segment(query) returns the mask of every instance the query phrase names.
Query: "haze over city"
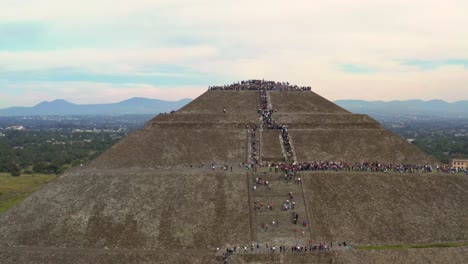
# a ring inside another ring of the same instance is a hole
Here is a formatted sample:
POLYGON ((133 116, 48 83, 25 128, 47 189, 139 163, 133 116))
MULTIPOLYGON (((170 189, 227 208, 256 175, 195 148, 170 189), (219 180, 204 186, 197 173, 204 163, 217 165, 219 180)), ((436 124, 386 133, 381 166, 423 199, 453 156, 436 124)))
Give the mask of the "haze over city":
POLYGON ((158 98, 168 100, 197 97, 211 85, 220 85, 246 79, 268 79, 310 86, 316 92, 330 100, 349 99, 379 100, 442 99, 450 102, 468 99, 468 30, 467 1, 370 1, 250 1, 153 1, 143 0, 127 1, 115 0, 111 1, 7 0, 1 2, 0 15, 0 108, 12 106, 30 106, 42 101, 61 98, 77 103, 110 103, 134 97, 158 98))

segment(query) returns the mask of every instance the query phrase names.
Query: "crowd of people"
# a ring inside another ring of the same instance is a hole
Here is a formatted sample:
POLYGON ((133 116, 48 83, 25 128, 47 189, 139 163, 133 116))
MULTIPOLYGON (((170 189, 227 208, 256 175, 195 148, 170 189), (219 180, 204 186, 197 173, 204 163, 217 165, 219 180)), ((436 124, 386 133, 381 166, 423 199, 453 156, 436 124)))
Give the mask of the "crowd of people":
POLYGON ((294 175, 301 171, 344 171, 367 172, 379 172, 412 173, 429 173, 433 172, 452 173, 468 173, 468 171, 466 170, 454 168, 446 165, 440 166, 434 166, 426 164, 404 164, 380 162, 357 162, 335 161, 308 161, 306 162, 298 162, 289 164, 284 162, 274 163, 276 162, 264 163, 259 163, 258 167, 268 167, 270 171, 280 172, 284 172, 287 178, 291 180, 293 175, 294 175))
POLYGON ((272 110, 269 105, 266 91, 265 90, 261 90, 260 93, 260 107, 258 111, 259 114, 261 115, 263 124, 268 128, 270 129, 273 128, 272 114, 272 110))
POLYGON ((374 172, 385 172, 392 171, 400 173, 427 172, 432 172, 432 167, 429 165, 398 164, 387 163, 373 162, 355 162, 333 161, 311 161, 309 162, 300 162, 290 165, 288 169, 293 172, 304 171, 325 171, 329 170, 334 171, 351 171, 374 172))
POLYGON ((260 107, 258 111, 262 118, 263 125, 268 129, 281 129, 281 135, 283 142, 284 149, 286 153, 288 161, 293 158, 293 153, 287 126, 285 125, 280 125, 273 122, 272 117, 273 109, 271 109, 268 99, 266 90, 260 90, 260 107))
POLYGON ((287 159, 290 160, 293 158, 293 153, 289 135, 288 131, 288 127, 285 125, 283 125, 281 129, 281 134, 283 141, 284 148, 287 156, 287 159))
POLYGON ((259 162, 259 158, 257 154, 258 149, 257 142, 257 126, 254 125, 249 131, 250 137, 251 143, 250 141, 251 153, 251 157, 253 165, 253 169, 256 170, 257 165, 259 162))
MULTIPOLYGON (((268 129, 280 129, 287 161, 292 164, 286 166, 286 162, 281 164, 281 169, 295 175, 298 171, 351 171, 374 172, 385 172, 392 171, 398 173, 428 173, 434 171, 448 173, 463 173, 468 174, 468 170, 465 169, 455 168, 445 165, 433 167, 427 164, 405 164, 382 162, 355 162, 333 161, 311 161, 291 163, 294 156, 287 125, 275 124, 272 118, 273 110, 268 101, 267 90, 274 90, 279 87, 297 87, 295 86, 290 86, 289 83, 279 83, 261 80, 251 80, 247 81, 243 81, 232 86, 233 87, 248 87, 256 90, 260 90, 260 104, 258 112, 261 115, 263 126, 268 129)), ((255 166, 260 165, 258 161, 258 157, 255 157, 255 166)), ((306 90, 311 87, 299 87, 299 90, 306 90)))
MULTIPOLYGON (((455 168, 445 165, 435 167, 427 164, 396 164, 385 162, 355 162, 333 161, 309 161, 292 163, 293 152, 287 125, 275 124, 272 118, 273 110, 268 101, 267 91, 275 90, 286 91, 310 91, 311 87, 292 85, 287 82, 280 82, 260 80, 245 80, 228 85, 220 86, 210 86, 208 90, 251 90, 260 91, 260 105, 258 111, 261 116, 264 128, 281 130, 281 136, 287 160, 292 164, 280 163, 279 165, 281 170, 294 174, 300 171, 351 171, 374 172, 387 172, 392 171, 398 173, 426 173, 434 171, 448 173, 463 173, 468 174, 468 169, 455 168)), ((249 130, 251 141, 251 154, 252 162, 250 165, 255 171, 257 166, 261 166, 258 154, 259 147, 257 137, 257 127, 255 126, 249 130)))
MULTIPOLYGON (((300 253, 313 253, 328 252, 333 249, 333 242, 328 243, 324 242, 313 243, 310 241, 304 245, 299 245, 299 244, 290 246, 280 245, 281 246, 272 245, 268 243, 264 243, 265 247, 260 244, 259 242, 248 245, 236 245, 226 248, 224 252, 220 252, 224 263, 228 263, 228 256, 235 254, 277 254, 300 253)), ((335 242, 335 248, 337 244, 339 249, 347 248, 352 250, 352 245, 345 242, 335 242)), ((217 248, 218 253, 222 249, 217 248)))
MULTIPOLYGON (((285 162, 269 162, 263 163, 258 161, 257 153, 256 152, 252 154, 256 161, 255 166, 251 163, 242 163, 235 167, 241 169, 250 169, 254 167, 263 168, 268 168, 270 172, 285 172, 285 180, 300 182, 301 178, 296 174, 302 171, 340 171, 363 172, 377 172, 414 173, 447 173, 458 174, 456 173, 468 174, 468 170, 462 168, 452 167, 448 165, 427 165, 390 163, 380 162, 356 162, 334 161, 310 161, 293 163, 289 164, 285 162)), ((229 165, 217 165, 213 163, 208 167, 214 170, 217 166, 224 170, 229 170, 229 165)), ((200 164, 196 165, 190 165, 190 168, 205 168, 208 166, 204 164, 200 164)), ((251 146, 254 146, 253 141, 251 146)), ((233 167, 231 166, 231 172, 233 167)))
POLYGON ((289 84, 289 82, 280 82, 260 80, 245 80, 228 85, 218 86, 209 86, 209 90, 225 90, 242 91, 246 90, 253 91, 265 90, 278 91, 311 91, 311 86, 300 86, 289 84))
POLYGON ((437 166, 437 172, 442 172, 455 174, 453 173, 464 173, 468 175, 468 169, 465 168, 465 169, 457 167, 453 167, 446 165, 442 165, 444 166, 437 166))

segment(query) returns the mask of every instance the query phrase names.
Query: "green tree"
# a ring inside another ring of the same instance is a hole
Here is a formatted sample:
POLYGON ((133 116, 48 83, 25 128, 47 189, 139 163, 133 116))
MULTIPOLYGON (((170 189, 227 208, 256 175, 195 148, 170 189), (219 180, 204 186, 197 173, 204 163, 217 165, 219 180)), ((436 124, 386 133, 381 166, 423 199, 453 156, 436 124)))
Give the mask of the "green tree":
POLYGON ((20 167, 16 164, 15 163, 11 163, 9 167, 9 172, 11 175, 16 177, 21 175, 21 171, 20 167))
POLYGON ((36 173, 44 173, 45 171, 46 166, 43 162, 39 162, 35 164, 34 163, 33 170, 36 173))

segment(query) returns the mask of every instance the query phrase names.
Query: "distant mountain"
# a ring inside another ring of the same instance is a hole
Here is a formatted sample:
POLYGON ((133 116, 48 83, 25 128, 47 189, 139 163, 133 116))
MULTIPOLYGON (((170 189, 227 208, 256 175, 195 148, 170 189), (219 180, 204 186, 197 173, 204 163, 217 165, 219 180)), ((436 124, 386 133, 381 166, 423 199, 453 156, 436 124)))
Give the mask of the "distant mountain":
POLYGON ((177 101, 166 101, 157 99, 137 98, 132 98, 117 103, 103 104, 74 104, 64 100, 60 99, 49 102, 43 102, 31 107, 13 107, 2 109, 0 109, 0 116, 17 116, 40 115, 114 115, 137 114, 156 114, 179 109, 191 101, 191 99, 184 99, 177 101))
POLYGON ((457 117, 461 116, 468 117, 468 100, 449 103, 442 100, 434 100, 426 101, 418 100, 396 101, 390 101, 386 102, 382 101, 347 100, 346 100, 337 100, 335 103, 351 112, 373 115, 419 115, 423 116, 452 117, 457 117))

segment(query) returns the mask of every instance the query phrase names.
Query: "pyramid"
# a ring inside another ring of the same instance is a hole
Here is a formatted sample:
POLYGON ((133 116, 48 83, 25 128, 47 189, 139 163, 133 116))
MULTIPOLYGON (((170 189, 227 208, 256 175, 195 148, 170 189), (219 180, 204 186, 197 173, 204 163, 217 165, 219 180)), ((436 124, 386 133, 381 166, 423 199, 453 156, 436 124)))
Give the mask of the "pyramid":
MULTIPOLYGON (((320 241, 351 241, 357 245, 370 245, 468 241, 468 180, 461 176, 433 173, 404 174, 360 171, 300 171, 301 183, 285 181, 281 172, 275 173, 275 166, 268 168, 265 164, 288 164, 306 161, 385 162, 395 164, 429 164, 435 167, 440 163, 395 134, 383 129, 378 122, 366 115, 353 114, 309 90, 287 85, 290 89, 279 88, 262 91, 255 89, 210 89, 184 107, 172 114, 161 114, 146 123, 143 129, 133 132, 85 167, 71 169, 15 207, 0 216, 0 263, 223 263, 220 254, 235 245, 249 245, 250 255, 232 255, 231 263, 344 263, 363 260, 336 251, 299 255, 269 255, 251 248, 252 243, 263 246, 301 244, 320 241), (267 100, 274 125, 287 127, 290 150, 286 146, 281 129, 268 129, 262 119, 262 100, 267 100), (290 211, 284 212, 280 208, 289 193, 293 193, 296 201, 294 212, 299 215, 299 224, 293 224, 290 211), (268 186, 257 185, 259 177, 270 182, 268 186), (272 209, 256 208, 260 203, 271 204, 272 209)), ((466 249, 451 254, 456 257, 468 256, 466 249)))

